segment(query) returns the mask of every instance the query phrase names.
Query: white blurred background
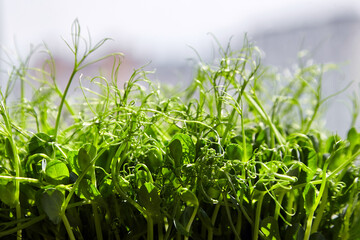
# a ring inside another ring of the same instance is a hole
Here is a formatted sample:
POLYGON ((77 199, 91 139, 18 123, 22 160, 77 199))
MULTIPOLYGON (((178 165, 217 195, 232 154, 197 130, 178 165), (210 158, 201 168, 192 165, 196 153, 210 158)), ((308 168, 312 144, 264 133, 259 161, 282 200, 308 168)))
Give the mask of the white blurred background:
MULTIPOLYGON (((329 81, 325 85, 324 93, 331 94, 345 86, 348 82, 355 81, 350 89, 333 100, 325 117, 327 129, 344 137, 350 124, 351 104, 348 98, 353 90, 359 92, 360 76, 360 0, 259 0, 255 1, 235 0, 214 1, 210 0, 153 0, 122 1, 110 0, 97 1, 93 0, 59 0, 55 1, 41 0, 1 0, 0 5, 0 58, 6 60, 5 51, 16 58, 16 51, 24 58, 28 53, 31 44, 36 45, 45 42, 54 55, 57 62, 63 66, 60 70, 63 76, 69 75, 68 68, 72 66, 71 53, 62 40, 70 40, 70 30, 72 22, 77 18, 81 24, 83 33, 89 31, 94 42, 106 37, 114 39, 102 48, 104 52, 119 51, 125 53, 124 70, 124 78, 128 77, 132 70, 151 62, 147 69, 156 69, 155 78, 162 82, 190 82, 193 68, 187 59, 197 58, 192 47, 205 59, 210 59, 216 47, 212 38, 208 33, 214 34, 222 44, 226 45, 232 36, 232 49, 240 46, 246 32, 251 40, 265 52, 263 63, 279 67, 281 69, 289 67, 297 61, 297 53, 301 50, 308 49, 317 63, 331 62, 340 64, 340 69, 329 77, 329 81)), ((1 89, 6 81, 6 72, 9 65, 0 60, 1 78, 1 89)), ((358 120, 356 127, 359 129, 360 125, 358 120)))

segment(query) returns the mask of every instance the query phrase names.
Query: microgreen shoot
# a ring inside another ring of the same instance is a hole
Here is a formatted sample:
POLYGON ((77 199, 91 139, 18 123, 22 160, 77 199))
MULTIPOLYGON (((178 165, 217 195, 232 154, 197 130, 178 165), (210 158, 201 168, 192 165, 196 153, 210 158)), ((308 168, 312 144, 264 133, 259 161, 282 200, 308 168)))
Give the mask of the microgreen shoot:
POLYGON ((346 140, 316 126, 324 102, 335 95, 323 96, 322 87, 326 80, 326 72, 332 65, 307 64, 302 58, 298 67, 286 76, 261 64, 261 52, 245 38, 242 48, 234 51, 229 43, 226 47, 219 46, 219 57, 213 63, 206 63, 200 57, 193 80, 185 90, 169 96, 164 87, 151 81, 146 66, 136 70, 124 85, 120 87, 119 68, 123 60, 122 53, 114 53, 91 60, 91 55, 109 40, 105 39, 92 46, 90 38, 84 39, 77 19, 72 26, 71 41, 64 41, 74 57, 74 65, 64 91, 57 85, 55 60, 46 44, 44 50, 48 58, 41 67, 31 67, 30 60, 34 51, 11 72, 5 91, 1 92, 0 113, 0 237, 7 239, 204 239, 360 239, 359 166, 355 164, 360 154, 360 134, 354 126, 358 111, 358 100, 352 99, 355 108, 352 121, 346 140), (108 58, 114 60, 109 79, 105 75, 91 76, 81 75, 83 69, 108 58), (69 95, 70 86, 75 84, 77 75, 82 95, 76 104, 71 104, 72 99, 69 95), (14 85, 19 79, 21 90, 20 102, 8 101, 14 85), (34 85, 32 98, 27 99, 25 92, 27 84, 34 85), (63 111, 64 104, 68 112, 63 111))

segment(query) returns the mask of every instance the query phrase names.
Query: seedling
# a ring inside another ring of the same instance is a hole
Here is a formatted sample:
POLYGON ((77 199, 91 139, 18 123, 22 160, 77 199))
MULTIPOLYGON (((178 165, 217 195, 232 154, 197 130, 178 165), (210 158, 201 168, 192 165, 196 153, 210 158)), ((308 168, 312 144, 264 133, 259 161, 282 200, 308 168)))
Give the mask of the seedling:
POLYGON ((66 42, 74 56, 74 66, 64 92, 58 86, 55 71, 56 65, 50 51, 45 47, 49 57, 42 68, 30 68, 28 59, 11 73, 5 92, 1 92, 0 112, 2 119, 0 125, 0 237, 6 239, 206 239, 360 239, 359 165, 355 165, 360 153, 360 135, 353 122, 346 139, 331 134, 316 125, 324 102, 330 97, 322 96, 321 90, 329 65, 302 64, 287 78, 262 65, 259 50, 245 39, 243 47, 236 52, 228 46, 219 50, 220 57, 212 63, 198 62, 194 78, 189 87, 173 96, 166 97, 163 87, 149 80, 145 68, 137 69, 123 87, 119 85, 118 72, 123 54, 115 53, 93 60, 92 53, 105 44, 107 38, 93 45, 82 37, 79 24, 76 20, 72 27, 71 43, 66 42), (79 81, 83 99, 74 104, 68 93, 81 70, 106 58, 114 58, 114 63, 110 79, 103 76, 82 76, 79 81), (15 81, 21 81, 21 96, 19 102, 9 102, 8 97, 15 81), (31 99, 25 99, 26 84, 37 84, 31 99), (86 88, 83 84, 86 80, 98 88, 86 88))

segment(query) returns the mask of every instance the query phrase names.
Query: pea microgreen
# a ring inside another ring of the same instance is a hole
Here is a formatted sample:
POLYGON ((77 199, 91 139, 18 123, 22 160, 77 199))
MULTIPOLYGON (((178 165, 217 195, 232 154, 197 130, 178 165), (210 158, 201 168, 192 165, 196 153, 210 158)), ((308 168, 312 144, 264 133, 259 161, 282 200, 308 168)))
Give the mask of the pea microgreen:
POLYGON ((331 134, 319 125, 320 114, 327 107, 323 104, 336 94, 323 96, 322 87, 326 82, 326 73, 333 65, 318 65, 308 61, 302 55, 296 68, 286 74, 261 64, 261 51, 245 38, 242 48, 233 51, 230 44, 224 48, 219 45, 219 57, 210 63, 199 60, 193 80, 185 90, 167 88, 151 81, 145 67, 136 70, 122 87, 118 71, 124 55, 116 52, 93 60, 93 53, 109 39, 104 39, 93 45, 90 39, 83 38, 80 26, 77 20, 72 25, 71 40, 66 43, 74 57, 74 65, 64 91, 60 88, 56 78, 56 62, 46 45, 43 52, 48 56, 42 67, 30 67, 30 59, 40 47, 35 50, 11 72, 0 102, 0 237, 6 239, 212 239, 360 239, 360 225, 359 176, 360 134, 355 127, 359 109, 357 97, 352 98, 354 109, 352 122, 346 138, 331 134), (106 58, 114 59, 110 75, 82 76, 82 70, 106 58), (9 97, 19 80, 21 90, 20 101, 10 101, 9 97), (81 94, 74 99, 68 92, 78 77, 81 94))

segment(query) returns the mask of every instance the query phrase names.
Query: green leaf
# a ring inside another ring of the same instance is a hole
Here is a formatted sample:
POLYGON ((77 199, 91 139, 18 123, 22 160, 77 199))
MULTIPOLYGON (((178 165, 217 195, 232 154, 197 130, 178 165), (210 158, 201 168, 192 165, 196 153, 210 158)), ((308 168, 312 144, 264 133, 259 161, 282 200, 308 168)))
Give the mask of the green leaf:
POLYGON ((83 145, 82 148, 84 148, 90 157, 90 159, 93 159, 96 155, 97 150, 95 146, 89 143, 87 143, 83 145))
MULTIPOLYGON (((110 146, 108 150, 106 150, 101 154, 97 160, 95 165, 100 167, 103 168, 106 172, 110 172, 111 161, 113 160, 115 154, 119 147, 119 145, 113 145, 115 146, 110 146)), ((102 149, 98 149, 98 152, 102 151, 100 150, 102 149)))
POLYGON ((314 232, 316 233, 312 233, 310 237, 310 240, 327 240, 325 237, 325 236, 318 232, 314 232))
POLYGON ((341 138, 337 135, 333 135, 335 136, 331 136, 326 140, 325 151, 325 152, 330 153, 334 152, 335 150, 339 148, 340 144, 343 142, 341 138))
POLYGON ((122 177, 119 177, 118 181, 119 179, 119 182, 118 183, 120 188, 125 192, 132 192, 133 190, 133 188, 130 182, 126 179, 122 177))
POLYGON ((356 144, 352 149, 351 155, 352 154, 356 154, 357 150, 358 152, 360 148, 360 144, 356 144))
POLYGON ((230 143, 226 148, 225 152, 226 152, 227 159, 232 160, 248 161, 252 154, 253 148, 251 144, 246 144, 246 158, 248 159, 244 159, 245 153, 244 149, 243 148, 243 144, 238 144, 230 143))
POLYGON ((16 198, 15 197, 15 190, 16 192, 15 182, 13 181, 7 181, 1 180, 0 183, 0 200, 7 205, 11 207, 15 207, 17 202, 16 198))
POLYGON ((174 159, 175 163, 175 167, 180 167, 186 164, 194 162, 195 158, 196 151, 195 146, 190 136, 181 133, 177 133, 172 139, 169 145, 170 152, 170 156, 174 159))
MULTIPOLYGON (((251 157, 253 152, 253 148, 252 144, 248 143, 246 143, 246 153, 247 159, 244 160, 248 161, 251 157)), ((244 153, 244 150, 243 151, 244 153)))
POLYGON ((349 239, 360 239, 360 218, 359 214, 360 206, 358 206, 353 213, 353 219, 354 219, 349 230, 349 239))
POLYGON ((36 202, 36 196, 38 189, 34 187, 29 184, 21 184, 21 205, 24 208, 30 207, 34 207, 34 206, 36 202))
POLYGON ((138 170, 135 175, 136 183, 137 187, 140 188, 141 188, 144 183, 148 182, 149 176, 148 177, 148 172, 144 170, 138 170))
POLYGON ((241 146, 237 144, 229 144, 226 148, 226 153, 227 159, 232 160, 242 160, 243 156, 243 152, 241 146))
POLYGON ((31 138, 28 145, 29 155, 32 155, 38 153, 43 153, 49 156, 51 156, 53 149, 51 144, 53 140, 50 136, 44 133, 37 133, 31 138))
POLYGON ((352 128, 348 131, 347 138, 351 145, 354 145, 358 143, 359 139, 359 134, 357 132, 356 128, 352 127, 354 128, 352 128))
POLYGON ((269 216, 267 217, 261 221, 260 230, 261 228, 261 230, 267 238, 269 240, 276 240, 280 239, 280 236, 278 223, 273 217, 269 216))
POLYGON ((317 137, 317 136, 310 134, 306 136, 308 136, 308 137, 311 141, 313 145, 314 150, 317 152, 319 151, 319 144, 320 144, 319 142, 320 136, 317 137))
POLYGON ((316 151, 312 148, 307 148, 307 165, 311 171, 310 173, 309 171, 306 177, 307 182, 311 181, 314 176, 316 172, 317 167, 317 163, 318 159, 317 160, 317 155, 316 151))
POLYGON ((53 188, 49 188, 51 189, 46 189, 42 194, 40 200, 40 205, 43 210, 54 224, 56 224, 60 223, 61 219, 60 212, 61 214, 61 208, 65 198, 63 193, 57 189, 53 188))
POLYGON ((99 191, 91 181, 90 179, 84 178, 83 178, 80 183, 78 187, 75 191, 75 192, 80 198, 88 200, 97 200, 101 197, 101 193, 99 191))
POLYGON ((193 192, 186 188, 181 188, 178 190, 180 195, 180 199, 184 202, 189 206, 199 206, 199 202, 196 196, 193 192))
POLYGON ((86 149, 82 147, 82 149, 81 147, 78 153, 78 163, 80 167, 81 171, 84 171, 89 165, 91 161, 91 157, 90 156, 86 150, 86 149))
POLYGON ((10 143, 10 140, 7 138, 6 137, 5 144, 5 148, 7 157, 11 160, 14 161, 15 157, 14 159, 14 155, 12 147, 10 143))
POLYGON ((189 238, 190 234, 186 229, 183 224, 180 223, 182 222, 178 221, 180 220, 174 219, 174 225, 177 231, 183 235, 186 236, 188 236, 189 238))
POLYGON ((145 208, 151 215, 154 219, 159 219, 160 215, 160 209, 161 199, 159 195, 159 189, 152 184, 154 183, 150 183, 148 182, 141 186, 141 188, 136 192, 138 192, 139 204, 145 208))
POLYGON ((101 196, 100 192, 99 191, 91 181, 90 179, 85 178, 83 179, 82 179, 76 192, 78 196, 84 199, 89 200, 98 200, 101 196))
POLYGON ((308 183, 307 183, 303 192, 304 204, 305 209, 307 214, 312 210, 315 203, 316 197, 316 191, 317 191, 315 186, 310 182, 308 183))
POLYGON ((255 139, 255 143, 256 147, 259 147, 261 144, 266 143, 268 146, 270 143, 270 136, 269 138, 270 133, 270 129, 268 127, 264 129, 262 129, 257 133, 256 134, 255 139))
POLYGON ((101 193, 102 197, 106 198, 110 196, 113 192, 114 187, 112 183, 112 179, 109 177, 105 177, 101 182, 99 185, 99 192, 101 193))
POLYGON ((170 152, 170 156, 174 159, 174 163, 176 168, 182 166, 183 162, 181 161, 182 159, 182 145, 180 141, 181 140, 175 139, 171 141, 169 145, 170 152))
POLYGON ((347 156, 346 151, 346 145, 345 141, 342 140, 335 143, 334 143, 331 154, 327 161, 329 161, 329 164, 328 169, 331 171, 335 170, 338 167, 345 161, 346 161, 347 156))
POLYGON ((70 174, 68 169, 65 163, 59 160, 52 160, 46 164, 45 173, 45 180, 50 183, 53 184, 68 184, 70 174))
POLYGON ((300 157, 300 161, 305 164, 308 168, 306 169, 299 169, 298 180, 296 184, 302 184, 311 181, 316 173, 318 161, 318 157, 316 152, 313 147, 305 146, 300 149, 293 149, 292 152, 294 158, 298 159, 299 155, 300 157))
POLYGON ((300 224, 296 222, 292 226, 288 226, 285 233, 285 240, 303 240, 304 238, 305 231, 304 230, 300 224))
POLYGON ((70 167, 71 171, 77 175, 79 175, 81 174, 81 170, 79 165, 78 156, 78 151, 69 151, 67 154, 67 161, 70 167))
POLYGON ((150 149, 147 153, 146 164, 150 171, 152 172, 156 171, 162 166, 163 162, 163 158, 162 153, 160 149, 156 147, 152 147, 154 148, 150 148, 150 149))
MULTIPOLYGON (((216 188, 212 186, 211 186, 207 189, 206 194, 213 199, 216 199, 216 201, 219 197, 221 193, 221 192, 220 188, 216 188)), ((221 186, 222 185, 220 180, 220 182, 219 183, 218 179, 216 182, 221 186)))
POLYGON ((198 215, 202 223, 208 228, 214 228, 214 227, 210 218, 204 209, 200 207, 198 213, 198 215))

